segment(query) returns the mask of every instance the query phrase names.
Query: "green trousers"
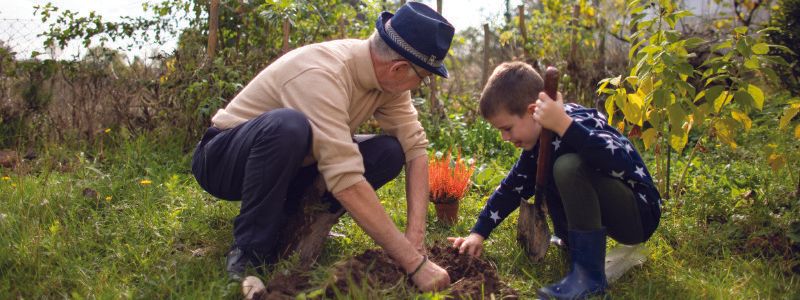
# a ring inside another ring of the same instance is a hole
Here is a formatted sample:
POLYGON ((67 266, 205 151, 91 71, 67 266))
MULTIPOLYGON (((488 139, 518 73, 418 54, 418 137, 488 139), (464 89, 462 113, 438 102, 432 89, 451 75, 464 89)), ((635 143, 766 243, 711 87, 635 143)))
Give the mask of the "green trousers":
POLYGON ((643 230, 639 209, 633 191, 622 181, 597 172, 577 154, 570 153, 559 156, 553 165, 554 181, 560 195, 567 221, 568 229, 584 231, 594 230, 606 227, 608 235, 623 244, 636 244, 644 241, 643 230))

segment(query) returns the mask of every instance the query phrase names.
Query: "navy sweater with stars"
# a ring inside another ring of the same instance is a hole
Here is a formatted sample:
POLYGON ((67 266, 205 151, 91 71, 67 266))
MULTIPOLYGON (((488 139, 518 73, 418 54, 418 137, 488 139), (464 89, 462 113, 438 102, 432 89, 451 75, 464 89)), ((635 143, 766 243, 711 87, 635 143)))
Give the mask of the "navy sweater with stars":
MULTIPOLYGON (((565 110, 573 121, 562 137, 554 136, 553 144, 547 146, 553 147, 553 161, 561 155, 568 153, 577 153, 587 163, 601 173, 622 181, 630 187, 637 201, 646 239, 656 230, 660 217, 661 198, 642 159, 629 140, 608 124, 604 115, 596 110, 571 103, 565 105, 565 110)), ((534 195, 538 150, 541 145, 537 145, 531 150, 523 151, 518 160, 509 173, 489 198, 472 230, 487 239, 492 230, 520 205, 520 201, 528 199, 534 195)), ((547 191, 557 191, 552 180, 549 180, 547 191)), ((558 193, 548 193, 548 197, 554 197, 560 202, 558 193)))

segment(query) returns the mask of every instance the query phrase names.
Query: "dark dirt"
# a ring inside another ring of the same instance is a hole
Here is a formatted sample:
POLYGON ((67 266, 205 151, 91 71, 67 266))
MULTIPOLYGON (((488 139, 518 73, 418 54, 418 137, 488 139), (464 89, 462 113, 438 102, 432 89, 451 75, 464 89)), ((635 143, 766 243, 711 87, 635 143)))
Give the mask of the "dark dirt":
MULTIPOLYGON (((451 286, 448 293, 456 299, 486 299, 493 293, 496 299, 518 299, 518 293, 500 281, 494 266, 484 259, 458 254, 456 249, 446 246, 435 246, 429 249, 429 259, 447 270, 451 278, 451 286)), ((363 281, 372 289, 383 290, 392 289, 401 284, 411 290, 415 289, 412 282, 408 279, 403 271, 393 263, 391 259, 381 250, 368 250, 363 253, 347 260, 335 264, 332 271, 332 277, 325 288, 325 298, 335 298, 337 294, 342 295, 350 294, 348 281, 359 287, 363 281)), ((288 274, 278 274, 266 285, 270 293, 265 299, 293 299, 295 295, 311 287, 308 281, 308 277, 292 273, 288 274)))

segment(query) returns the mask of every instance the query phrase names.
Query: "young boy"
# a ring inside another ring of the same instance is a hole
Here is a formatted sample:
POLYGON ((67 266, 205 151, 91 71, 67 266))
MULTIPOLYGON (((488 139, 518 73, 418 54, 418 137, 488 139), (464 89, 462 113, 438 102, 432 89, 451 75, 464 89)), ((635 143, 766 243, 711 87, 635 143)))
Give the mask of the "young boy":
POLYGON ((522 62, 502 63, 495 69, 481 94, 480 109, 482 116, 494 127, 500 131, 503 139, 523 149, 518 161, 488 200, 471 232, 467 237, 448 238, 461 253, 480 256, 483 242, 500 222, 519 206, 521 199, 527 199, 534 195, 538 151, 541 146, 553 148, 553 173, 547 189, 548 209, 557 236, 566 242, 571 257, 570 273, 558 283, 539 289, 539 296, 546 298, 581 298, 604 293, 607 283, 604 271, 606 234, 623 244, 635 244, 644 242, 652 235, 660 219, 660 196, 641 158, 630 142, 606 122, 606 117, 597 111, 574 104, 563 104, 560 92, 555 102, 543 92, 543 80, 533 68, 522 62), (551 145, 538 145, 539 134, 544 129, 552 130, 556 136, 551 145))

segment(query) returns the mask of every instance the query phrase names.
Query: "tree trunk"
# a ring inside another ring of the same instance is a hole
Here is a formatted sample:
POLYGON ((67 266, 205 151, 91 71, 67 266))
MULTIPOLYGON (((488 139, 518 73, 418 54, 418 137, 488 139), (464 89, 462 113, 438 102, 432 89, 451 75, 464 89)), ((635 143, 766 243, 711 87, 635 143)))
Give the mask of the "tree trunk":
POLYGON ((219 0, 211 0, 209 14, 209 31, 207 49, 207 56, 209 61, 213 60, 215 55, 217 44, 218 37, 219 11, 219 0))
POLYGON ((289 222, 282 232, 280 236, 278 248, 279 258, 286 258, 295 253, 299 254, 301 265, 307 266, 311 264, 318 258, 322 251, 326 239, 332 227, 337 223, 339 218, 344 214, 345 209, 340 207, 333 212, 328 211, 329 204, 321 203, 321 197, 325 194, 326 188, 323 180, 320 175, 309 188, 308 187, 299 200, 299 209, 288 218, 289 222))

